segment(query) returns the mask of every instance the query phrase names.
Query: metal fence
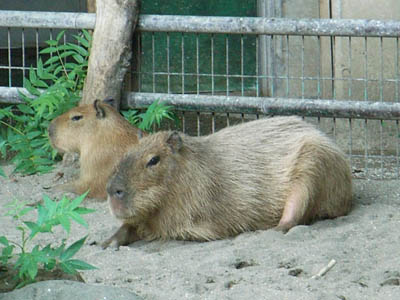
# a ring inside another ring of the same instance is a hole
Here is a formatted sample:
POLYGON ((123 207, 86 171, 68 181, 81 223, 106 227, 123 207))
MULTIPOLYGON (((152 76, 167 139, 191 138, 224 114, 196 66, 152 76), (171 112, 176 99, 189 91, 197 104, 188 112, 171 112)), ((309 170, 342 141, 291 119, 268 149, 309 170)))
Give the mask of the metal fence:
MULTIPOLYGON (((191 134, 206 134, 233 123, 240 122, 266 115, 282 115, 297 114, 316 124, 336 141, 349 155, 355 178, 399 179, 400 173, 399 124, 400 114, 399 91, 400 87, 399 62, 400 52, 399 48, 400 22, 371 20, 334 20, 312 19, 248 18, 142 15, 139 20, 138 32, 135 38, 135 61, 126 84, 126 92, 123 99, 123 107, 144 108, 158 98, 175 105, 181 120, 180 129, 191 134)), ((53 38, 58 29, 67 29, 67 37, 81 28, 92 29, 95 23, 95 15, 82 13, 44 13, 0 11, 0 41, 8 41, 0 46, 0 102, 10 103, 19 101, 17 89, 22 86, 22 80, 31 65, 35 66, 44 40, 53 38)))

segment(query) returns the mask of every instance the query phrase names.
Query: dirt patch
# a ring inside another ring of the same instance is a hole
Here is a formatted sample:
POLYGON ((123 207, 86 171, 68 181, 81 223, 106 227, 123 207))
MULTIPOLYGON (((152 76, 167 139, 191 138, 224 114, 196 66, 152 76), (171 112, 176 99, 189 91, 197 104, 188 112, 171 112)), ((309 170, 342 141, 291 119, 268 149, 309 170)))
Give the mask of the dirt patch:
MULTIPOLYGON (((204 243, 179 241, 157 242, 138 241, 117 251, 110 249, 102 250, 98 244, 112 234, 120 224, 110 215, 107 202, 86 201, 85 206, 96 209, 95 213, 85 216, 90 226, 88 232, 84 228, 74 224, 71 229, 71 237, 69 243, 89 234, 88 240, 76 257, 96 266, 98 270, 81 272, 84 282, 91 284, 116 286, 132 291, 146 299, 308 299, 400 299, 399 279, 400 267, 399 251, 400 247, 400 235, 397 230, 400 224, 400 181, 388 181, 356 180, 354 190, 354 207, 350 215, 332 220, 319 221, 310 226, 296 226, 285 235, 271 230, 244 233, 234 238, 204 243), (311 278, 333 259, 337 260, 335 266, 320 279, 311 278)), ((57 173, 66 171, 59 166, 54 172, 41 176, 16 176, 11 179, 0 178, 0 235, 5 235, 10 239, 17 239, 19 234, 12 219, 4 216, 5 204, 16 198, 33 203, 39 201, 44 193, 53 198, 62 195, 52 189, 57 173)), ((54 237, 45 235, 36 242, 46 244, 54 237)), ((6 173, 12 169, 7 165, 6 173)))

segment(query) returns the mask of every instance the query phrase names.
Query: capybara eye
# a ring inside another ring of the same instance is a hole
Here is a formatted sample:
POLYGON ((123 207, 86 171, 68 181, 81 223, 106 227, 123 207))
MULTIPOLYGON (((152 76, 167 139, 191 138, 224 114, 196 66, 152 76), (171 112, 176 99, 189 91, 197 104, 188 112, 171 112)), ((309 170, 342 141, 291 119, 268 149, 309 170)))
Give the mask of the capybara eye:
POLYGON ((118 198, 123 198, 124 194, 124 191, 122 190, 117 190, 116 189, 115 194, 118 198))
POLYGON ((71 119, 73 121, 78 121, 82 119, 84 117, 81 115, 74 115, 76 116, 72 116, 71 119))
POLYGON ((149 167, 155 165, 160 161, 160 157, 158 156, 154 156, 154 157, 150 159, 151 160, 147 163, 146 167, 149 167))

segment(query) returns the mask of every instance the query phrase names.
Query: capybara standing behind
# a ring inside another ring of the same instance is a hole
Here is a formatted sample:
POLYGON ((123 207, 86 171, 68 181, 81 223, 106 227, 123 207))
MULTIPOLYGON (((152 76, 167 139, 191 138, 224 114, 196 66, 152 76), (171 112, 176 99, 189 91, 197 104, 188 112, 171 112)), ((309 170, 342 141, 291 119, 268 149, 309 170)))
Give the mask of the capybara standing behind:
POLYGON ((140 139, 138 145, 134 146, 122 160, 107 184, 108 200, 112 213, 123 222, 122 227, 109 239, 103 243, 103 247, 127 244, 139 239, 177 239, 207 241, 233 236, 245 231, 274 228, 285 232, 297 224, 308 224, 318 218, 333 218, 347 214, 351 208, 352 188, 350 168, 345 156, 333 142, 311 125, 296 117, 274 117, 254 121, 230 127, 205 137, 191 137, 174 131, 160 132, 140 139))
POLYGON ((107 199, 106 188, 106 183, 115 166, 120 160, 130 146, 138 143, 138 134, 141 134, 139 130, 133 126, 116 111, 112 105, 113 99, 108 99, 103 102, 96 100, 93 104, 89 104, 76 107, 63 114, 52 121, 48 129, 50 139, 52 146, 60 152, 74 152, 80 154, 80 177, 76 180, 59 186, 59 188, 65 191, 81 194, 89 190, 88 197, 103 199, 107 199))

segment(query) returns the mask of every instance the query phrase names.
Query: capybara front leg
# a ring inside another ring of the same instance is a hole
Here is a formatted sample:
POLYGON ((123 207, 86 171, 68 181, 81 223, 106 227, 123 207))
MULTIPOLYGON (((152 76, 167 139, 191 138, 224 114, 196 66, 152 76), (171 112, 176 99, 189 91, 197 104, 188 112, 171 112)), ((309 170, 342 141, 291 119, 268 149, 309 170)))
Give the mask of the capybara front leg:
POLYGON ((287 199, 285 203, 282 215, 280 220, 278 224, 274 229, 278 231, 281 231, 285 233, 295 226, 304 221, 306 211, 309 204, 309 194, 306 188, 305 188, 300 185, 296 185, 292 190, 287 199))
POLYGON ((137 229, 135 226, 128 224, 123 224, 110 238, 104 241, 101 245, 102 248, 105 249, 110 246, 117 249, 121 246, 128 245, 140 239, 137 234, 137 229))

